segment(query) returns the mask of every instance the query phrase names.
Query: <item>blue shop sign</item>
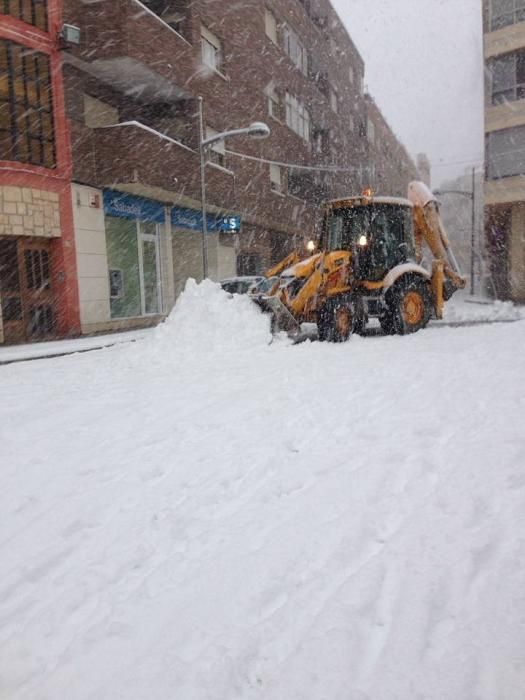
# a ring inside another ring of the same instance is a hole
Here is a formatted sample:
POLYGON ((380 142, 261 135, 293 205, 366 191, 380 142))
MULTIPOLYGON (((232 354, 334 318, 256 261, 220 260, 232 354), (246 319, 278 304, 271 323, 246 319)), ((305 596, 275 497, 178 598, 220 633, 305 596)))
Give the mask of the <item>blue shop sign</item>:
POLYGON ((236 233, 240 232, 241 224, 241 216, 229 216, 221 218, 220 223, 220 231, 223 232, 236 233))
MULTIPOLYGON (((198 231, 202 231, 202 213, 196 210, 187 208, 174 206, 171 213, 171 222, 173 227, 193 230, 198 231)), ((207 229, 209 233, 224 232, 238 232, 240 229, 240 217, 236 216, 230 216, 226 217, 207 214, 207 229)))
POLYGON ((164 204, 144 198, 111 190, 105 190, 103 194, 104 206, 104 211, 106 215, 115 217, 160 223, 165 223, 165 213, 164 204))

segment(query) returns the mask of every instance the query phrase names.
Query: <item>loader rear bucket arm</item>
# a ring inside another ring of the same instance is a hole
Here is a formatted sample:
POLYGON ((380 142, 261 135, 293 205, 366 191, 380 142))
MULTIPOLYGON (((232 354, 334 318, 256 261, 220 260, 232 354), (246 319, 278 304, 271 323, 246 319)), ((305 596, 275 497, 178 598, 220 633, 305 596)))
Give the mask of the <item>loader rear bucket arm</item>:
POLYGON ((274 266, 270 268, 264 272, 265 277, 269 278, 280 275, 284 270, 290 267, 301 260, 300 255, 295 251, 294 251, 280 261, 274 266))
POLYGON ((423 182, 412 182, 409 186, 408 195, 413 204, 414 234, 417 258, 421 261, 422 253, 422 246, 423 240, 430 250, 435 261, 443 263, 443 273, 448 285, 447 299, 458 289, 463 289, 466 283, 450 245, 449 239, 440 216, 437 200, 431 191, 423 182))

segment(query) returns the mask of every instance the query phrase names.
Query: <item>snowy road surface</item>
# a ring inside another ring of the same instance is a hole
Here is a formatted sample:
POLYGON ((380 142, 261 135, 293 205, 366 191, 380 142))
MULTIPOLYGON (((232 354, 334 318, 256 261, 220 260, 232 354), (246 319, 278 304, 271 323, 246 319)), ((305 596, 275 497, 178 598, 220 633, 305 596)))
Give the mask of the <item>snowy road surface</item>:
POLYGON ((171 319, 146 339, 130 345, 65 358, 0 367, 2 479, 0 494, 0 698, 12 700, 431 700, 524 700, 525 689, 525 322, 466 328, 428 329, 410 337, 355 338, 345 345, 268 343, 267 323, 245 299, 229 300, 213 286, 190 288, 171 319))

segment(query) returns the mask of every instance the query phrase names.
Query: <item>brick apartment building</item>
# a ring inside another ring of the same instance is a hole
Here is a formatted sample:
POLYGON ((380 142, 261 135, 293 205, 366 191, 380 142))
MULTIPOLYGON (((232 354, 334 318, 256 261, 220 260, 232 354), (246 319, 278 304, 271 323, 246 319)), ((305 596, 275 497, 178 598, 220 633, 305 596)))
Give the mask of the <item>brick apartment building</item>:
POLYGON ((398 140, 371 95, 365 93, 365 100, 367 115, 367 131, 368 153, 367 162, 370 182, 370 186, 379 194, 407 197, 407 183, 419 177, 417 168, 404 147, 398 140))
MULTIPOLYGON (((261 120, 271 127, 271 136, 262 142, 239 137, 213 146, 206 169, 210 266, 212 279, 258 272, 316 234, 321 201, 355 192, 371 183, 384 193, 403 194, 416 169, 377 110, 363 93, 364 62, 328 0, 245 0, 235 3, 206 0, 64 0, 32 0, 33 15, 23 16, 18 2, 3 2, 2 37, 23 48, 40 50, 51 62, 48 94, 53 106, 53 122, 38 127, 44 156, 33 164, 22 149, 1 152, 4 197, 22 210, 32 195, 31 212, 36 211, 43 196, 48 216, 54 206, 54 226, 46 228, 44 237, 52 239, 50 283, 35 285, 47 295, 49 308, 61 309, 58 334, 87 333, 154 324, 169 311, 188 277, 202 277, 198 96, 202 96, 206 136, 261 120), (57 42, 63 22, 80 28, 80 44, 57 42), (240 235, 223 232, 221 222, 225 215, 241 216, 240 235), (337 171, 296 169, 288 166, 337 166, 337 171), (34 16, 46 17, 44 28, 34 31, 34 16), (376 140, 370 144, 370 122, 375 124, 376 140)), ((3 221, 0 243, 5 248, 0 284, 4 320, 15 308, 4 300, 11 283, 5 270, 15 268, 24 276, 23 247, 14 259, 12 240, 20 233, 18 246, 39 238, 41 230, 29 227, 29 219, 18 223, 3 221)), ((7 333, 5 340, 40 337, 25 322, 17 338, 7 333)), ((11 125, 9 138, 18 144, 19 133, 11 125)), ((10 84, 11 62, 3 68, 10 84)), ((18 98, 15 93, 10 109, 15 112, 18 98)))
POLYGON ((492 280, 498 298, 525 302, 525 2, 521 0, 484 0, 483 7, 485 74, 485 127, 486 149, 485 198, 485 238, 487 254, 490 262, 492 280))

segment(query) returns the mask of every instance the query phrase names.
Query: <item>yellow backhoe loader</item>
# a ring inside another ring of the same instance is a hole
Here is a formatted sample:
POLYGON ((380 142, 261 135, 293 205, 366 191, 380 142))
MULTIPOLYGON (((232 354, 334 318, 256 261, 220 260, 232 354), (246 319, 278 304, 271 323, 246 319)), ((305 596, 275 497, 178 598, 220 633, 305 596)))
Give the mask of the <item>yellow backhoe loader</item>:
POLYGON ((444 303, 457 289, 464 288, 465 283, 453 254, 440 217, 437 200, 423 182, 411 182, 407 199, 376 196, 368 189, 361 196, 327 202, 321 236, 315 248, 319 251, 305 258, 296 251, 265 273, 268 277, 279 275, 279 282, 270 293, 256 298, 258 304, 273 315, 272 330, 285 330, 292 336, 300 335, 302 323, 317 323, 319 340, 343 342, 354 332, 361 333, 370 317, 377 317, 384 332, 404 334, 414 332, 424 327, 431 317, 442 318, 444 303), (430 268, 424 266, 424 243, 432 256, 430 268))

